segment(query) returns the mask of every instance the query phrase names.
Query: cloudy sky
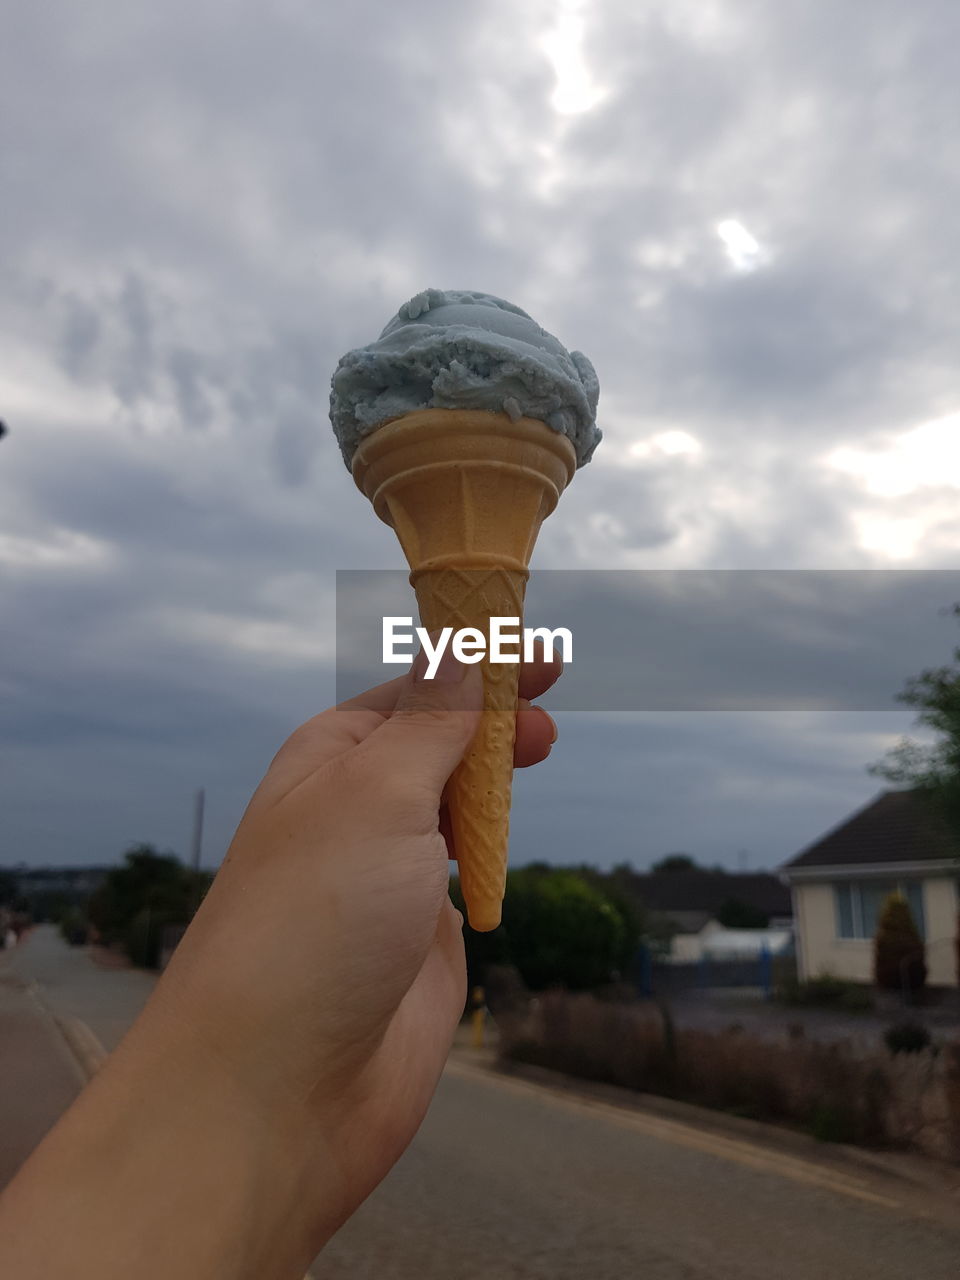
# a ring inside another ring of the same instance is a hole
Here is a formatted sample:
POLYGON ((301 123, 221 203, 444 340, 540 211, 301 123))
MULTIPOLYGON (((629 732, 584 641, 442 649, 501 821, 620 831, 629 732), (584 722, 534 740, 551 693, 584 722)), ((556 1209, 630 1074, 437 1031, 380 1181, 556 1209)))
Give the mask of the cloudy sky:
MULTIPOLYGON (((136 839, 187 852, 194 789, 208 788, 207 864, 219 862, 252 787, 287 732, 334 697, 334 571, 401 566, 394 538, 351 485, 326 420, 329 377, 341 353, 372 338, 403 300, 425 287, 481 289, 512 299, 598 367, 604 442, 544 528, 535 564, 563 569, 954 569, 960 530, 960 304, 958 7, 947 0, 592 0, 316 4, 282 0, 270 6, 47 0, 7 12, 0 104, 0 414, 11 430, 0 444, 0 863, 111 861, 136 839)), ((517 778, 513 858, 647 862, 676 848, 732 867, 777 865, 879 789, 865 770, 910 724, 891 687, 889 711, 559 713, 562 736, 548 764, 517 778)), ((939 619, 943 661, 957 637, 955 624, 939 619)))

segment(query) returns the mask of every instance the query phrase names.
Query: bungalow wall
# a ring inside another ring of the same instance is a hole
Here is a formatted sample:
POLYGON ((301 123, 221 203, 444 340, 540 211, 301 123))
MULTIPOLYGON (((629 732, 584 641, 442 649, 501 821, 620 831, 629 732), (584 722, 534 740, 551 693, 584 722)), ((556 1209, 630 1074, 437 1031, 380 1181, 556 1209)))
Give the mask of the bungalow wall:
MULTIPOLYGON (((799 974, 805 979, 827 974, 853 981, 867 983, 872 981, 873 949, 872 939, 840 938, 834 882, 802 882, 792 886, 798 945, 799 974)), ((957 969, 954 942, 957 932, 957 888, 953 877, 926 877, 922 882, 923 902, 926 930, 926 958, 929 972, 928 981, 933 985, 957 985, 957 969)))

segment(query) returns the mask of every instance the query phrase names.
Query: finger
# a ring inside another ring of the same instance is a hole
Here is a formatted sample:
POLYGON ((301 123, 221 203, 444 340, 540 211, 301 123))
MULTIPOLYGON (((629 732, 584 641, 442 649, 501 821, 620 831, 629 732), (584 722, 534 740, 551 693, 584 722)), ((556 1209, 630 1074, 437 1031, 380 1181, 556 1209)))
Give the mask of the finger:
POLYGON ((482 682, 477 665, 460 663, 448 650, 433 678, 426 678, 426 657, 422 652, 415 661, 396 702, 393 712, 355 749, 354 762, 382 780, 381 795, 389 784, 396 795, 417 793, 431 799, 435 824, 443 788, 476 732, 482 706, 482 682))
POLYGON ((518 708, 514 752, 514 767, 521 768, 532 766, 546 759, 558 735, 557 725, 547 712, 522 700, 518 708))
MULTIPOLYGON (((531 701, 541 696, 556 682, 563 670, 563 665, 559 654, 553 650, 546 655, 543 641, 538 640, 532 660, 521 664, 518 681, 519 698, 531 701)), ((359 710, 372 711, 384 717, 391 715, 407 677, 401 676, 372 688, 340 703, 335 709, 338 713, 349 713, 359 710)))
POLYGON ((559 653, 551 648, 548 654, 544 641, 537 639, 533 658, 528 662, 524 662, 521 666, 518 691, 520 698, 532 701, 541 696, 558 680, 563 670, 563 663, 559 653))
POLYGON ((272 804, 290 792, 332 759, 349 751, 371 734, 383 721, 383 717, 375 712, 358 707, 342 713, 339 708, 329 709, 313 717, 297 728, 280 747, 254 797, 255 804, 272 804))
MULTIPOLYGON (((297 729, 281 747, 257 793, 257 800, 270 803, 287 793, 331 759, 355 747, 370 735, 392 714, 408 678, 402 676, 375 687, 313 717, 297 729)), ((556 736, 556 726, 544 710, 529 707, 529 700, 541 695, 555 682, 562 670, 562 662, 555 650, 545 657, 542 642, 538 641, 536 657, 520 669, 517 732, 514 760, 515 767, 527 767, 545 759, 556 736), (532 719, 527 718, 527 711, 533 711, 532 719)))
POLYGON ((348 712, 360 709, 372 711, 386 718, 393 710, 407 677, 402 675, 376 686, 338 704, 335 710, 339 712, 348 712))

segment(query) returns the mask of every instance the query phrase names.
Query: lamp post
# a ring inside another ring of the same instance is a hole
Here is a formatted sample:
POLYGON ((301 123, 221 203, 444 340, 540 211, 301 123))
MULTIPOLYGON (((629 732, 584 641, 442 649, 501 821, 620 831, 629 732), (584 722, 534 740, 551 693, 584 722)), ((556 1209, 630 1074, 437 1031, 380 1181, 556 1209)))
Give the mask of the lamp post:
POLYGON ((199 870, 201 858, 205 800, 205 788, 200 788, 195 795, 191 864, 192 868, 195 872, 199 870))

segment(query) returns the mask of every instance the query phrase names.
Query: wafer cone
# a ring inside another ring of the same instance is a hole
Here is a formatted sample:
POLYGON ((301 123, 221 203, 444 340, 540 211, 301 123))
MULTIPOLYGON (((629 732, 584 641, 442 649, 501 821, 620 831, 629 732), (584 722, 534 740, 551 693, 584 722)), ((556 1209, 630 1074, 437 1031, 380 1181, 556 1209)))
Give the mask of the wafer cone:
MULTIPOLYGON (((476 627, 488 635, 491 616, 522 618, 529 560, 542 522, 551 512, 576 469, 576 454, 569 440, 540 421, 481 411, 429 409, 409 414, 382 425, 361 443, 352 462, 355 481, 372 503, 377 515, 394 528, 409 563, 423 627, 428 629, 476 627)), ((484 713, 474 739, 447 786, 447 798, 468 920, 474 929, 488 931, 499 925, 506 873, 519 665, 514 663, 491 663, 483 659, 484 713)))

